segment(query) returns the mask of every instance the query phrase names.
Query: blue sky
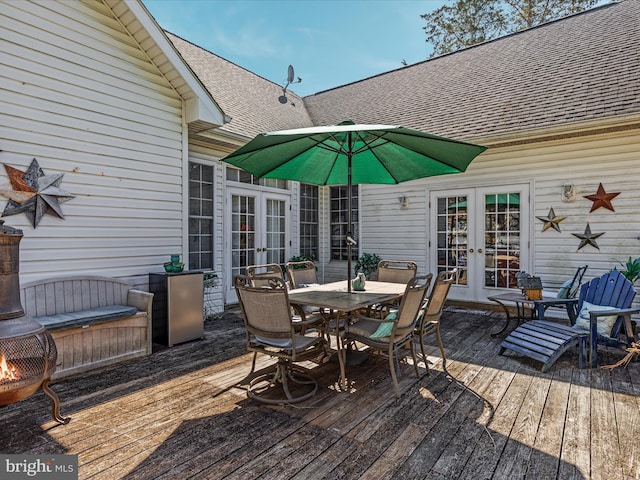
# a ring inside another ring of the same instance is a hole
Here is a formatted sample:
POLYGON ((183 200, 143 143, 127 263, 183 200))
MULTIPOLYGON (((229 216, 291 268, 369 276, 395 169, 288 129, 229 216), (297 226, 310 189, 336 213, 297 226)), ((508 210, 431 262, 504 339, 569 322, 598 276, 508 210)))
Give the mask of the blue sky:
POLYGON ((444 0, 245 0, 142 0, 162 28, 237 64, 273 82, 285 86, 288 66, 293 64, 296 77, 301 77, 303 82, 292 85, 288 88, 303 96, 315 93, 401 67, 403 59, 409 64, 425 60, 431 52, 423 27, 426 23, 419 17, 445 4, 444 0))

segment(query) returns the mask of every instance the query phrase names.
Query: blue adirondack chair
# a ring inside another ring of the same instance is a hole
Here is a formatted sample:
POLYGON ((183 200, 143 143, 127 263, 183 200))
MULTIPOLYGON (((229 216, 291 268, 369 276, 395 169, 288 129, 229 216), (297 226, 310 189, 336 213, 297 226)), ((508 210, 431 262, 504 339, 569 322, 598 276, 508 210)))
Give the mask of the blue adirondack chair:
POLYGON ((581 285, 579 297, 576 301, 578 315, 572 327, 541 319, 524 323, 511 332, 501 344, 500 355, 508 349, 543 362, 542 372, 546 372, 560 356, 571 347, 579 346, 579 367, 583 368, 588 365, 593 368, 597 367, 597 354, 598 344, 613 346, 620 344, 619 335, 624 327, 628 344, 634 337, 631 315, 640 312, 640 308, 630 308, 636 293, 631 282, 618 271, 612 271, 581 285))

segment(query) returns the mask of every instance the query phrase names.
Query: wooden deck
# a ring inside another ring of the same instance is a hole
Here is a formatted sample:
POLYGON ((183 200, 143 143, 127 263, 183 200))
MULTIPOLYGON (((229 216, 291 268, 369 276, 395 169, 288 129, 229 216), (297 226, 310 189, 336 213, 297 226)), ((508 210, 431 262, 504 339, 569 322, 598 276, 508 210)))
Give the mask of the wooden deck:
MULTIPOLYGON (((79 479, 302 479, 455 479, 635 479, 640 477, 640 363, 632 363, 628 369, 579 370, 576 354, 566 353, 546 375, 539 372, 540 363, 511 354, 497 356, 502 337, 491 337, 504 319, 499 312, 448 308, 441 322, 449 361, 444 372, 433 340, 429 349, 432 373, 417 380, 409 363, 402 364, 401 399, 395 398, 385 358, 372 358, 362 366, 348 367, 352 392, 336 392, 337 364, 309 365, 321 384, 317 396, 297 406, 269 407, 248 401, 243 387, 252 357, 245 353, 242 321, 230 311, 223 319, 207 321, 206 339, 155 352, 152 356, 53 384, 53 388, 61 397, 62 413, 73 417, 69 425, 56 425, 50 420, 48 399, 40 392, 19 403, 0 408, 0 452, 26 454, 66 453, 79 455, 79 479)), ((601 353, 601 362, 610 364, 622 357, 622 352, 609 351, 601 353)))

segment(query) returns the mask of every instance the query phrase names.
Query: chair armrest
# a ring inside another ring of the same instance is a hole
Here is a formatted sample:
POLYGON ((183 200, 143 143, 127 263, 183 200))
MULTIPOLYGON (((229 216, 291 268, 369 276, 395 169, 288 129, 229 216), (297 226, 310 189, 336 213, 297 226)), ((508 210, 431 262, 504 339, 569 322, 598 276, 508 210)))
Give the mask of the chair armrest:
POLYGON ((630 316, 631 314, 640 313, 640 308, 628 308, 626 309, 617 309, 602 311, 590 311, 589 313, 591 318, 597 319, 598 317, 605 316, 630 316))
POLYGON ((153 293, 146 292, 139 290, 132 289, 128 291, 127 300, 127 304, 130 306, 136 307, 137 310, 146 312, 149 316, 151 316, 153 297, 153 293))
POLYGON ((371 321, 382 324, 383 323, 392 322, 392 323, 397 321, 397 319, 388 319, 371 317, 363 315, 356 315, 351 317, 352 319, 361 320, 366 320, 371 321))
POLYGON ((549 305, 566 305, 575 304, 577 305, 579 300, 575 298, 570 299, 554 298, 542 298, 544 299, 532 301, 536 304, 549 305))

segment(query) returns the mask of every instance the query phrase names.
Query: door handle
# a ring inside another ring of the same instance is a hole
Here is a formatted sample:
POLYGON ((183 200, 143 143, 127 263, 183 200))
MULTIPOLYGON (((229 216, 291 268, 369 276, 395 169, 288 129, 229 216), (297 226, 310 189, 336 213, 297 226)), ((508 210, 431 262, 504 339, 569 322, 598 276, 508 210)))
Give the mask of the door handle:
POLYGON ((474 253, 474 249, 469 249, 469 253, 474 253))
POLYGON ((481 247, 479 250, 478 248, 478 253, 483 253, 483 249, 481 247))

